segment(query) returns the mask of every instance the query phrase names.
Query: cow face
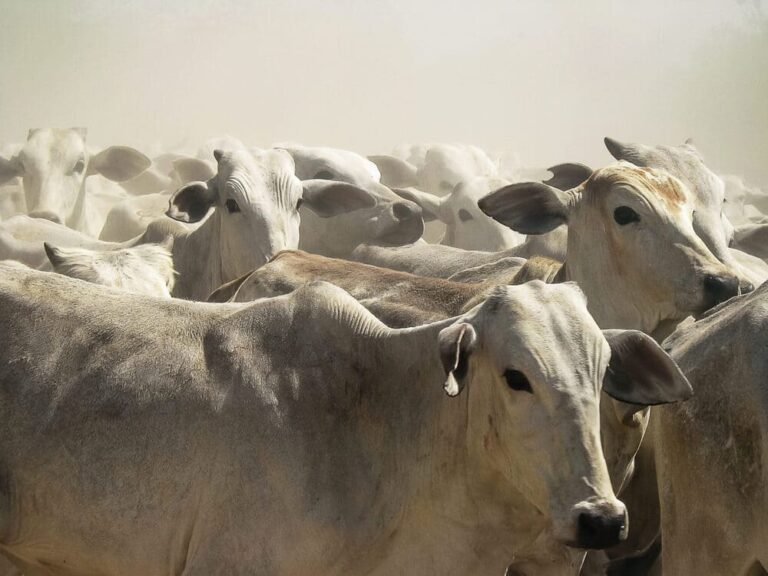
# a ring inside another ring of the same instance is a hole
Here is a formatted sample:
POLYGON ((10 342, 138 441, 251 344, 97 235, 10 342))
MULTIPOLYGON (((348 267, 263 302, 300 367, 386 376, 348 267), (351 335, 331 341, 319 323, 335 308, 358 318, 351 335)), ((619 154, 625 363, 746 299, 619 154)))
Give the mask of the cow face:
POLYGON ((441 332, 439 338, 441 357, 448 376, 445 389, 450 395, 467 394, 469 419, 468 445, 478 483, 490 482, 498 490, 506 489, 499 479, 519 487, 531 504, 551 520, 551 532, 561 543, 582 548, 602 548, 616 545, 627 533, 626 508, 614 496, 600 441, 600 399, 601 389, 622 402, 645 405, 686 399, 692 393, 688 382, 671 359, 648 337, 635 331, 602 332, 587 311, 585 297, 573 283, 549 285, 536 281, 519 286, 499 287, 486 302, 441 332))
POLYGON ((17 156, 12 159, 0 162, 0 183, 10 176, 21 176, 29 215, 42 217, 85 231, 84 185, 86 177, 93 174, 99 174, 111 180, 121 182, 137 176, 149 167, 151 162, 145 155, 131 148, 121 147, 110 147, 92 157, 86 146, 86 130, 82 128, 66 129, 40 129, 30 130, 27 141, 17 156))
POLYGON ((738 293, 739 281, 735 274, 714 256, 694 231, 693 218, 696 205, 684 183, 665 172, 637 167, 621 162, 595 172, 581 187, 564 192, 543 184, 514 184, 486 196, 478 203, 484 212, 520 232, 538 235, 564 223, 568 224, 567 270, 569 278, 578 282, 590 299, 590 311, 602 327, 633 327, 650 333, 666 322, 674 323, 692 314, 700 313, 738 293))
MULTIPOLYGON (((690 201, 693 211, 693 226, 696 233, 715 256, 722 262, 739 270, 728 249, 733 236, 733 227, 725 212, 725 182, 706 166, 700 153, 690 140, 680 146, 646 145, 620 142, 611 138, 605 138, 605 144, 611 154, 618 160, 624 160, 637 166, 660 169, 671 174, 683 182, 691 192, 690 201)), ((749 282, 745 278, 742 282, 742 288, 747 288, 749 282)))
POLYGON ((524 236, 486 216, 478 207, 477 201, 490 192, 509 183, 498 178, 478 177, 457 184, 449 195, 441 197, 414 189, 394 190, 402 197, 419 204, 426 220, 438 219, 446 225, 446 231, 441 243, 447 245, 468 250, 497 251, 504 250, 519 245, 525 240, 524 236))
POLYGON ((301 211, 303 221, 300 248, 330 257, 347 257, 361 244, 399 246, 414 242, 422 236, 424 228, 421 209, 416 203, 400 198, 389 189, 376 182, 370 182, 363 188, 345 183, 328 180, 312 180, 303 182, 305 189, 305 202, 301 211))
POLYGON ((227 151, 215 150, 214 155, 217 162, 217 174, 206 182, 192 182, 182 187, 172 196, 167 214, 173 219, 189 223, 201 222, 213 210, 205 226, 210 226, 220 243, 222 278, 232 279, 262 265, 281 250, 297 248, 298 244, 300 220, 298 210, 303 191, 300 181, 295 177, 291 157, 283 150, 272 150, 253 155, 246 151, 227 151))

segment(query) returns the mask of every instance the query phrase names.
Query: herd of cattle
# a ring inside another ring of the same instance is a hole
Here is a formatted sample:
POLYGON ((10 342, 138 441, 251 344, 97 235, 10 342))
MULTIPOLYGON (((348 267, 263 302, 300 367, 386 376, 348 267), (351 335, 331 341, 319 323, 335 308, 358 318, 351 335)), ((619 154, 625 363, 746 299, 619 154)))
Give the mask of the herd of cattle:
POLYGON ((153 158, 123 145, 90 150, 84 129, 32 129, 25 142, 0 149, 0 540, 5 573, 31 576, 271 574, 587 576, 629 574, 768 576, 768 284, 768 196, 709 169, 693 144, 654 146, 604 140, 616 162, 596 170, 577 163, 558 164, 547 171, 508 170, 477 147, 445 144, 400 146, 392 154, 367 157, 337 149, 288 145, 256 150, 228 137, 209 142, 196 153, 164 153, 153 158))

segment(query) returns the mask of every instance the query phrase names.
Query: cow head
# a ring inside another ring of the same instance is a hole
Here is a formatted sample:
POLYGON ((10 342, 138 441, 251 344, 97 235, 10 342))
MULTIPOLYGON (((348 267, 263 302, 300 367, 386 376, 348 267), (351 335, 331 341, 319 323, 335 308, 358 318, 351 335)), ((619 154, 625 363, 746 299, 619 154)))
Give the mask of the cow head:
POLYGON ((686 185, 667 173, 622 162, 596 171, 579 188, 563 191, 541 183, 523 183, 507 186, 481 199, 479 205, 485 213, 521 233, 543 234, 564 223, 568 223, 567 267, 569 278, 577 281, 590 299, 590 311, 602 327, 636 328, 650 333, 666 323, 670 325, 692 314, 700 313, 738 293, 740 283, 734 272, 717 259, 697 235, 692 224, 696 205, 686 185))
POLYGON ((84 192, 85 180, 88 175, 99 174, 110 180, 122 182, 138 176, 151 165, 151 161, 143 154, 131 148, 118 146, 108 148, 92 156, 86 145, 86 130, 82 128, 66 129, 38 129, 30 130, 25 144, 17 156, 12 159, 0 159, 0 183, 16 176, 22 177, 25 196, 29 215, 42 217, 82 230, 86 230, 84 192))
POLYGON ((406 199, 411 200, 420 206, 426 221, 437 219, 443 222, 447 228, 441 243, 447 245, 468 250, 496 251, 511 248, 520 244, 525 240, 524 236, 489 218, 479 209, 477 203, 480 198, 509 183, 501 179, 489 177, 478 177, 458 183, 451 193, 442 197, 415 189, 395 189, 396 193, 406 199))
MULTIPOLYGON (((716 258, 740 272, 739 267, 730 253, 728 247, 732 239, 734 229, 725 212, 725 182, 706 166, 700 153, 690 139, 683 144, 677 146, 647 145, 621 142, 607 137, 604 142, 608 150, 617 160, 623 160, 638 166, 664 170, 677 178, 685 184, 691 192, 690 201, 693 208, 693 226, 695 231, 716 258)), ((749 274, 743 271, 741 281, 742 291, 752 290, 749 274)))
POLYGON ((675 364, 653 340, 639 332, 615 331, 603 333, 588 313, 584 296, 572 282, 553 286, 536 281, 517 286, 499 287, 485 302, 439 333, 440 356, 447 375, 446 390, 449 395, 466 394, 468 414, 468 449, 471 455, 473 476, 488 489, 505 490, 500 481, 516 486, 536 509, 551 520, 551 530, 556 539, 568 545, 583 548, 602 548, 613 546, 626 536, 627 522, 625 506, 615 498, 600 440, 600 396, 602 390, 623 403, 649 405, 685 399, 691 395, 690 385, 675 364))

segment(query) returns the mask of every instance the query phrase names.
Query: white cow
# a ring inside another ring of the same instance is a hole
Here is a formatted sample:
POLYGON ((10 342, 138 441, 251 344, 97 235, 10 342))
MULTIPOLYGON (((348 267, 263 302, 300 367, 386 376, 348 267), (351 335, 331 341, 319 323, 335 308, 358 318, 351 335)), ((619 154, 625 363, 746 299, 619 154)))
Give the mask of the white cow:
POLYGON ((694 211, 693 223, 695 231, 718 259, 738 271, 744 289, 761 284, 768 278, 768 267, 762 262, 729 247, 733 232, 733 228, 724 211, 725 187, 724 181, 705 165, 703 159, 691 140, 679 146, 648 145, 625 143, 609 138, 605 138, 605 144, 611 154, 618 160, 624 160, 639 166, 662 169, 680 179, 692 192, 691 200, 694 211))
POLYGON ((170 241, 163 245, 153 244, 146 244, 128 248, 107 251, 91 250, 80 248, 58 248, 47 243, 43 245, 54 271, 60 274, 92 283, 116 288, 133 293, 170 298, 175 280, 175 273, 170 248, 170 241))
POLYGON ((98 250, 110 250, 148 243, 159 243, 173 235, 173 260, 178 276, 173 293, 175 297, 203 300, 216 288, 265 263, 279 251, 297 247, 299 235, 299 204, 303 203, 322 217, 330 217, 366 207, 370 201, 369 193, 350 185, 332 181, 310 181, 303 184, 295 177, 293 162, 289 154, 282 150, 269 150, 256 155, 248 151, 215 151, 218 173, 206 182, 192 182, 180 188, 170 199, 168 214, 175 222, 166 217, 153 221, 142 235, 124 243, 102 242, 44 219, 17 217, 0 224, 0 259, 15 259, 36 267, 46 260, 42 243, 46 241, 60 247, 81 247, 98 250))
POLYGON ((389 330, 340 289, 324 283, 249 305, 212 305, 150 299, 43 273, 5 266, 0 273, 0 453, 3 466, 1 549, 33 573, 195 574, 500 574, 512 561, 514 574, 577 575, 585 548, 601 548, 619 542, 626 530, 625 508, 614 496, 600 448, 598 399, 601 389, 629 401, 652 394, 685 398, 691 389, 678 369, 656 344, 639 332, 601 332, 588 314, 583 296, 574 285, 550 286, 538 283, 500 289, 481 305, 461 317, 406 330, 389 330))
POLYGON ((679 576, 723 576, 740 575, 757 576, 768 572, 768 408, 768 287, 764 286, 718 309, 703 319, 680 328, 664 344, 690 379, 695 394, 688 403, 660 409, 654 432, 657 448, 657 466, 660 486, 664 573, 679 576))
POLYGON ((119 182, 133 178, 148 168, 152 162, 145 155, 131 148, 120 146, 109 147, 96 154, 91 154, 86 145, 86 130, 82 128, 66 129, 30 129, 27 140, 20 152, 12 158, 0 158, 0 184, 18 176, 22 177, 27 207, 30 215, 49 219, 98 237, 104 218, 90 205, 86 187, 86 180, 89 175, 99 174, 110 180, 119 182))

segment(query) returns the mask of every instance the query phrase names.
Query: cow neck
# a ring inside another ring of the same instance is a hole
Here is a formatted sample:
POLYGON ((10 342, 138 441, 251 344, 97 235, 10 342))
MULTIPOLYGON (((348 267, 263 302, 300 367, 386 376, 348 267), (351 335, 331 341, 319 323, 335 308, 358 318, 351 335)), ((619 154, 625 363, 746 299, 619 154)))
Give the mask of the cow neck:
POLYGON ((223 278, 220 242, 221 219, 215 211, 204 223, 195 229, 175 236, 173 250, 174 266, 179 276, 172 296, 194 300, 205 300, 209 294, 228 280, 223 278))

